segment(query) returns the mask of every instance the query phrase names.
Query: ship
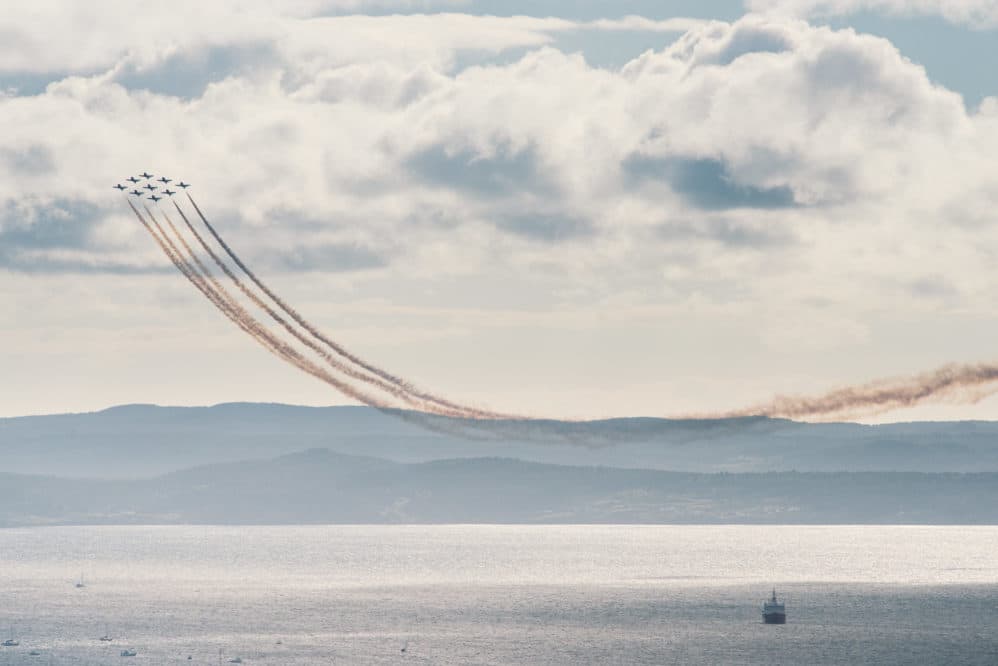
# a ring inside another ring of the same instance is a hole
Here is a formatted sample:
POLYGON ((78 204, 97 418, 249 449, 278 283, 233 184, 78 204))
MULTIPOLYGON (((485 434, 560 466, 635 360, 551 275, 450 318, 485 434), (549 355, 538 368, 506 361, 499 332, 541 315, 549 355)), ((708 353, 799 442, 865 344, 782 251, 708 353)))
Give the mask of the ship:
POLYGON ((774 587, 771 598, 765 601, 762 608, 763 622, 767 624, 786 624, 785 604, 777 600, 776 592, 774 587))

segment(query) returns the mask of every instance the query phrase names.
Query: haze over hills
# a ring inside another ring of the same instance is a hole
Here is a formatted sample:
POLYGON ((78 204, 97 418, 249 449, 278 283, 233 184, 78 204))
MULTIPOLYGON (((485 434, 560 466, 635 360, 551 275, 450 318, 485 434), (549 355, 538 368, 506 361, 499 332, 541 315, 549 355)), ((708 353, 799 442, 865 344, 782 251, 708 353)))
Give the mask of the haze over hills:
POLYGON ((207 407, 120 406, 93 413, 0 418, 0 454, 5 472, 83 478, 118 478, 150 477, 200 465, 255 459, 262 460, 313 448, 326 448, 347 454, 374 456, 397 462, 414 463, 453 458, 503 457, 545 463, 700 472, 849 471, 998 472, 998 422, 905 423, 873 426, 845 423, 809 424, 769 419, 745 419, 726 421, 682 421, 653 418, 629 418, 576 423, 520 421, 495 438, 438 432, 367 407, 305 407, 275 404, 230 403, 207 407), (536 429, 542 437, 528 437, 536 429))
POLYGON ((495 438, 467 430, 461 422, 448 422, 446 433, 366 407, 309 408, 285 405, 231 403, 201 409, 131 405, 90 413, 0 419, 0 454, 5 463, 0 479, 0 525, 87 523, 559 522, 714 523, 998 523, 998 422, 912 423, 878 426, 850 424, 807 424, 778 420, 683 421, 643 418, 582 422, 513 422, 504 424, 495 438))
POLYGON ((973 524, 998 522, 998 474, 822 473, 708 474, 547 465, 500 458, 456 459, 406 465, 372 457, 349 456, 318 449, 268 460, 209 465, 142 480, 91 480, 0 474, 0 525, 163 523, 263 524, 348 523, 776 523, 787 524, 832 523, 973 524))

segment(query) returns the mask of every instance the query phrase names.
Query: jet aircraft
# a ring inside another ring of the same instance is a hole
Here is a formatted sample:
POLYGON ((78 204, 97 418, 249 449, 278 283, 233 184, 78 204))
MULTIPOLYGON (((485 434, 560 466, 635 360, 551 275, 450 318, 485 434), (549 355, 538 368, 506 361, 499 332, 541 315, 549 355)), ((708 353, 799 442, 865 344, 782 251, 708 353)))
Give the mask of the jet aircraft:
POLYGON ((148 180, 149 179, 153 177, 153 174, 149 174, 146 172, 142 172, 144 173, 140 174, 141 177, 148 180))
POLYGON ((157 202, 163 198, 155 195, 150 195, 150 197, 149 197, 152 201, 157 202))
POLYGON ((144 194, 141 191, 137 190, 133 190, 129 193, 134 196, 140 197, 144 194))
POLYGON ((169 179, 165 177, 162 177, 158 179, 158 181, 163 183, 164 184, 171 182, 171 179, 169 179))
POLYGON ((168 189, 168 188, 163 191, 163 194, 167 195, 172 197, 176 192, 174 191, 172 191, 168 189))
POLYGON ((177 185, 182 188, 185 189, 191 186, 189 185, 191 184, 187 184, 182 181, 180 181, 177 185))
POLYGON ((139 182, 139 179, 133 176, 126 179, 133 183, 135 183, 139 182))
POLYGON ((126 186, 125 186, 121 184, 117 184, 113 187, 122 191, 127 189, 126 186))
POLYGON ((143 188, 148 190, 151 192, 157 189, 157 186, 151 185, 152 184, 148 184, 143 188))

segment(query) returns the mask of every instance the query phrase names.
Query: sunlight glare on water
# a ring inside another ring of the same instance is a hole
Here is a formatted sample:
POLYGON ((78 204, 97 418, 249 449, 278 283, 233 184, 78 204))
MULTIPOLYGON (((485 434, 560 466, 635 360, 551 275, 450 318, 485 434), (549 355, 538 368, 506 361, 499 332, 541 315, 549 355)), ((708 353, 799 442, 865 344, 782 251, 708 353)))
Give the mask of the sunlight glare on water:
POLYGON ((119 664, 121 649, 134 648, 139 654, 127 663, 218 663, 219 654, 250 664, 391 663, 467 664, 552 663, 768 663, 775 652, 783 663, 998 663, 998 527, 820 526, 301 526, 257 527, 173 526, 169 527, 67 527, 0 530, 0 628, 15 635, 21 646, 0 648, 0 663, 119 664), (759 606, 774 585, 788 604, 788 624, 780 627, 761 625, 759 606), (87 587, 73 586, 82 572, 87 587), (116 640, 96 641, 106 631, 116 640))

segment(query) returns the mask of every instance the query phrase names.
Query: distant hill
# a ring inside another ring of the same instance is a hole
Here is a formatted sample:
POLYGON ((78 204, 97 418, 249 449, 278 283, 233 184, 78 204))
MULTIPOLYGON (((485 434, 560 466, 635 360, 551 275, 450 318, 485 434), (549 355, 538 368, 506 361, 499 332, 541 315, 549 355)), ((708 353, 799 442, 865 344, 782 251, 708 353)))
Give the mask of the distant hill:
POLYGON ((685 421, 651 418, 632 418, 585 422, 515 422, 503 424, 498 433, 481 432, 462 423, 437 419, 429 423, 431 428, 366 407, 315 408, 285 405, 237 403, 191 408, 128 405, 93 413, 22 417, 0 419, 0 471, 72 477, 134 478, 148 477, 198 465, 250 459, 264 459, 316 447, 404 462, 420 462, 437 459, 497 456, 547 463, 708 472, 721 471, 998 471, 998 422, 914 423, 873 426, 853 424, 806 424, 760 418, 723 421, 685 421))
POLYGON ((141 480, 91 480, 0 474, 0 526, 59 524, 144 523, 272 524, 293 523, 822 523, 977 523, 998 524, 998 474, 818 473, 709 474, 548 465, 498 458, 454 459, 412 464, 313 450, 268 460, 208 465, 141 480))

